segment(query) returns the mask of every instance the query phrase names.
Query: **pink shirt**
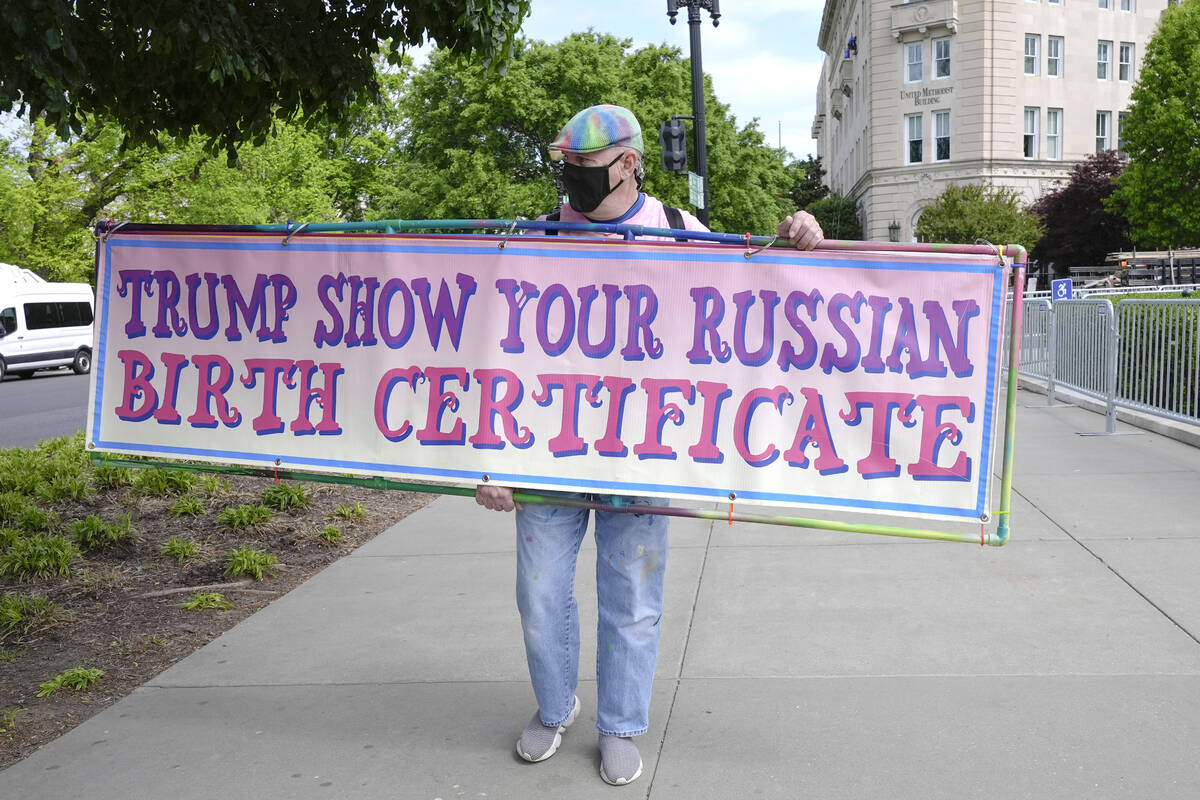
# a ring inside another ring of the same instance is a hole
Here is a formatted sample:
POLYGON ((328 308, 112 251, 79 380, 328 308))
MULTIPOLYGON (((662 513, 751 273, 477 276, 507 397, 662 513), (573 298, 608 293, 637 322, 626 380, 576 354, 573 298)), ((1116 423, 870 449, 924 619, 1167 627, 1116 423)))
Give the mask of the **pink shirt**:
MULTIPOLYGON (((560 210, 560 222, 598 222, 608 224, 625 224, 659 228, 667 228, 671 227, 667 219, 663 204, 660 200, 640 192, 638 199, 630 209, 620 217, 612 220, 593 220, 565 204, 560 210)), ((680 208, 686 230, 707 231, 708 229, 694 215, 680 208)), ((580 235, 579 232, 562 231, 559 235, 580 235)), ((648 239, 660 239, 664 237, 638 237, 648 239)), ((601 234, 607 236, 619 236, 619 234, 601 234)))

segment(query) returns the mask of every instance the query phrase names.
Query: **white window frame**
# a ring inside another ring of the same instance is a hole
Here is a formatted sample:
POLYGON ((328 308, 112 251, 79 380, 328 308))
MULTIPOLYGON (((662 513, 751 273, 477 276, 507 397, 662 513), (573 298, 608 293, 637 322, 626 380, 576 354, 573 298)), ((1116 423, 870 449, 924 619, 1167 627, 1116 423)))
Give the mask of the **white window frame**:
POLYGON ((1098 8, 1106 10, 1111 9, 1111 0, 1098 0, 1098 8))
POLYGON ((1065 38, 1061 36, 1047 36, 1047 68, 1046 72, 1047 76, 1059 78, 1063 77, 1065 62, 1065 38))
POLYGON ((1039 140, 1040 107, 1025 107, 1023 118, 1023 157, 1027 159, 1037 159, 1039 155, 1039 140))
POLYGON ((1109 40, 1098 40, 1097 51, 1097 79, 1102 80, 1110 80, 1112 76, 1113 41, 1109 40))
POLYGON ((1118 80, 1127 82, 1132 80, 1135 55, 1135 44, 1132 42, 1120 42, 1118 46, 1118 80))
POLYGON ((1136 11, 1136 0, 1120 0, 1119 8, 1123 12, 1129 12, 1131 13, 1136 11))
POLYGON ((1050 160, 1062 160, 1062 143, 1063 139, 1062 132, 1063 108, 1048 108, 1046 114, 1046 158, 1050 160))
POLYGON ((951 36, 933 39, 932 51, 933 55, 933 72, 932 77, 935 79, 943 79, 951 77, 952 73, 952 53, 951 36), (945 74, 941 74, 941 70, 944 63, 945 74), (940 51, 944 50, 944 56, 940 51))
POLYGON ((1040 58, 1040 49, 1041 38, 1040 34, 1025 34, 1024 41, 1024 74, 1028 76, 1036 76, 1040 74, 1039 66, 1040 58))
POLYGON ((951 142, 951 118, 949 110, 933 111, 932 121, 934 145, 933 154, 933 161, 938 162, 949 161, 952 153, 951 142), (946 157, 940 157, 940 143, 944 138, 946 146, 946 157))
POLYGON ((1112 149, 1112 111, 1097 111, 1096 116, 1096 151, 1097 153, 1112 149))
POLYGON ((923 64, 924 41, 906 43, 904 47, 904 75, 905 83, 915 83, 920 82, 924 79, 923 64), (916 67, 917 77, 913 78, 913 68, 916 67), (912 60, 913 53, 919 57, 915 60, 912 60))
POLYGON ((924 159, 923 138, 923 114, 905 114, 905 122, 904 159, 906 164, 914 164, 923 163, 924 159), (914 160, 912 156, 912 145, 915 141, 918 145, 920 158, 914 160), (914 132, 914 121, 917 125, 914 132))

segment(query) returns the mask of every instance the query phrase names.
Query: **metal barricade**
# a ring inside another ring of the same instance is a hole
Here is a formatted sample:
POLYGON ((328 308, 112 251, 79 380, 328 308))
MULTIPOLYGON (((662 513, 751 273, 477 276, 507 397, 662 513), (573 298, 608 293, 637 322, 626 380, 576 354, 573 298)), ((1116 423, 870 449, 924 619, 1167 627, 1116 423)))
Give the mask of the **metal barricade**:
POLYGON ((1115 433, 1116 415, 1116 387, 1117 333, 1112 303, 1106 299, 1091 300, 1061 300, 1054 303, 1053 344, 1055 382, 1083 394, 1104 401, 1106 405, 1106 433, 1115 433))
POLYGON ((1127 299, 1119 301, 1117 308, 1119 339, 1116 382, 1117 403, 1150 414, 1190 423, 1200 423, 1200 300, 1161 300, 1127 299))

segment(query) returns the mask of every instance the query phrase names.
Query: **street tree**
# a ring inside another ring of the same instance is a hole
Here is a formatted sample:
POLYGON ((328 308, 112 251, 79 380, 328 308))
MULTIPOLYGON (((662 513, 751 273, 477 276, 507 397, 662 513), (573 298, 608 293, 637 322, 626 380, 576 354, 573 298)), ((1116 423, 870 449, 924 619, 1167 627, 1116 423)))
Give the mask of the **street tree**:
POLYGON ((1056 274, 1064 277, 1071 266, 1102 264, 1107 253, 1129 249, 1128 224, 1124 217, 1105 208, 1105 200, 1116 190, 1114 181, 1126 167, 1119 153, 1110 150, 1092 155, 1074 165, 1066 184, 1045 194, 1035 202, 1031 209, 1041 220, 1045 233, 1030 254, 1044 265, 1053 264, 1056 274))
POLYGON ((1124 213, 1132 227, 1134 241, 1143 247, 1200 246, 1200 62, 1200 0, 1187 0, 1168 5, 1146 49, 1130 109, 1121 131, 1123 147, 1131 162, 1117 181, 1118 187, 1108 206, 1124 213))
POLYGON ((861 224, 858 214, 858 203, 853 199, 836 193, 827 195, 811 202, 804 208, 818 220, 826 239, 857 240, 862 239, 861 224))
POLYGON ((808 209, 811 204, 826 197, 830 192, 829 186, 825 185, 823 179, 826 173, 822 165, 820 157, 814 157, 810 155, 805 159, 793 162, 789 167, 795 171, 796 178, 794 186, 788 191, 795 208, 808 209))
POLYGON ((89 116, 113 120, 135 144, 157 143, 160 133, 183 139, 197 132, 231 153, 246 141, 262 144, 280 120, 329 118, 340 123, 356 101, 379 93, 375 57, 381 52, 396 61, 405 47, 432 40, 458 54, 473 54, 489 65, 503 64, 529 7, 529 0, 328 0, 297 0, 287 3, 232 3, 221 0, 109 0, 103 3, 71 0, 5 0, 0 9, 0 111, 13 108, 27 118, 44 118, 63 140, 82 133, 89 116))
MULTIPOLYGON (((672 116, 690 113, 690 68, 678 49, 656 44, 632 50, 630 41, 590 32, 574 34, 557 43, 518 40, 504 76, 490 75, 482 65, 438 50, 405 86, 398 106, 403 122, 392 189, 373 201, 370 213, 377 218, 506 218, 535 215, 553 210, 558 202, 553 165, 548 159, 547 146, 563 123, 580 109, 598 103, 614 103, 631 108, 643 126, 646 149, 646 191, 679 208, 689 208, 687 180, 661 170, 657 126, 672 116)), ((769 147, 755 120, 742 126, 713 94, 710 81, 705 80, 711 225, 717 230, 768 232, 793 208, 787 194, 795 178, 785 168, 785 151, 769 147)))
POLYGON ((1018 244, 1031 251, 1041 237, 1042 231, 1037 217, 1024 208, 1020 195, 1010 188, 977 184, 951 185, 923 211, 916 227, 916 235, 920 241, 970 244, 982 240, 998 245, 1018 244))

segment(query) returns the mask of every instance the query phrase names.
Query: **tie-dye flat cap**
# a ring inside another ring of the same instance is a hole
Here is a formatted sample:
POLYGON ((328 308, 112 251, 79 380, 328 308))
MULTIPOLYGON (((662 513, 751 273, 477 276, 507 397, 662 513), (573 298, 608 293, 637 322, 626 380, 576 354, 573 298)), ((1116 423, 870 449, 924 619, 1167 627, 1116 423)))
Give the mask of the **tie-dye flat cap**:
POLYGON ((555 160, 561 158, 563 153, 591 153, 615 146, 626 146, 644 154, 644 145, 641 127, 633 113, 628 109, 617 105, 603 104, 584 109, 569 120, 549 147, 551 156, 555 160))

